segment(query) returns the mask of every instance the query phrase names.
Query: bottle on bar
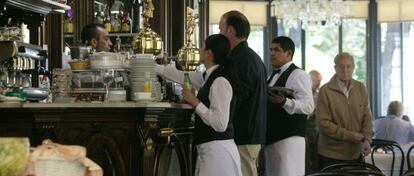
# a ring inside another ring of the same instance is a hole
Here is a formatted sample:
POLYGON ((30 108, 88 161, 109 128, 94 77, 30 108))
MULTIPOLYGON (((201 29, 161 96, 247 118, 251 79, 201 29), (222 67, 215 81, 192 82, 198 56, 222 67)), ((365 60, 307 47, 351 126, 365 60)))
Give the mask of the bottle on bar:
POLYGON ((73 23, 72 18, 69 18, 66 23, 65 29, 65 33, 73 33, 73 23))
POLYGON ((96 15, 95 19, 95 23, 102 24, 104 24, 105 19, 105 15, 104 11, 100 5, 99 10, 96 15))
POLYGON ((105 28, 108 32, 109 32, 113 31, 111 30, 112 26, 111 21, 109 8, 107 7, 105 15, 105 19, 103 24, 105 28))
POLYGON ((190 79, 189 74, 190 73, 186 72, 184 74, 184 80, 183 84, 184 88, 188 89, 188 90, 192 91, 192 85, 190 79))
POLYGON ((68 9, 67 16, 66 15, 67 19, 65 21, 65 27, 64 29, 65 33, 73 33, 73 11, 70 9, 69 11, 68 9))
POLYGON ((112 26, 111 31, 114 33, 120 32, 121 26, 121 25, 119 21, 118 15, 116 14, 114 14, 112 18, 112 22, 111 20, 112 26))
POLYGON ((131 30, 131 18, 129 17, 129 13, 127 12, 125 12, 124 15, 122 22, 122 32, 124 32, 129 33, 131 30))

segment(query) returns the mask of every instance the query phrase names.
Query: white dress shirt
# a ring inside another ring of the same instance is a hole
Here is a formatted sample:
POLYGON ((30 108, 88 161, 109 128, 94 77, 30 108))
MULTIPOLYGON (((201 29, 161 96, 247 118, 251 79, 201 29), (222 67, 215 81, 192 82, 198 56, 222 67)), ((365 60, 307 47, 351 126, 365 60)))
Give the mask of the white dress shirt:
MULTIPOLYGON (((215 79, 210 88, 209 101, 210 99, 210 108, 207 107, 201 102, 198 104, 195 110, 205 124, 211 126, 215 131, 220 132, 224 132, 227 128, 228 123, 230 114, 230 104, 232 97, 233 93, 231 85, 228 80, 223 77, 219 77, 215 79)), ((182 84, 184 77, 184 73, 171 66, 165 66, 157 65, 154 70, 159 74, 167 78, 182 84)), ((193 86, 199 89, 204 84, 204 80, 201 72, 189 72, 190 80, 193 86)), ((207 80, 210 75, 220 65, 215 65, 206 70, 205 80, 207 80)))
MULTIPOLYGON (((304 137, 296 136, 292 136, 269 145, 265 148, 267 175, 270 176, 301 176, 305 174, 305 141, 304 137)), ((293 99, 286 98, 286 102, 283 106, 284 110, 289 114, 309 114, 313 112, 314 108, 314 103, 312 91, 312 84, 311 77, 304 71, 300 69, 296 69, 290 74, 284 87, 294 90, 293 99)), ((274 86, 281 74, 288 69, 292 62, 288 62, 280 68, 280 73, 276 74, 268 84, 269 87, 274 86)))
POLYGON ((352 83, 350 86, 349 84, 349 88, 348 90, 348 86, 345 84, 338 78, 337 79, 337 83, 340 89, 348 99, 350 91, 351 90, 353 86, 352 83))
MULTIPOLYGON (((294 90, 294 95, 292 96, 296 99, 291 99, 287 98, 284 106, 283 107, 286 112, 290 114, 295 114, 293 113, 302 114, 309 114, 313 112, 314 108, 314 104, 311 86, 312 86, 312 81, 310 76, 304 71, 300 69, 295 69, 290 75, 287 80, 285 87, 294 90)), ((280 73, 276 74, 273 78, 268 85, 270 87, 274 85, 282 73, 288 69, 288 67, 294 62, 288 62, 279 69, 281 69, 280 73)))
MULTIPOLYGON (((204 143, 197 145, 198 155, 196 167, 196 175, 224 175, 233 175, 240 176, 241 174, 240 157, 236 146, 233 139, 227 140, 217 140, 204 143)), ((195 110, 205 124, 211 126, 216 132, 224 132, 227 128, 230 115, 230 104, 233 94, 232 87, 228 80, 223 77, 218 77, 213 82, 210 88, 209 97, 210 103, 210 107, 206 107, 201 101, 197 106, 195 110)), ((184 79, 184 72, 178 70, 173 66, 168 66, 156 65, 155 69, 156 73, 171 80, 182 84, 184 79)), ((215 65, 204 71, 207 72, 204 79, 201 72, 189 72, 190 80, 193 86, 198 89, 204 85, 205 80, 207 80, 212 72, 219 67, 219 65, 215 65)))

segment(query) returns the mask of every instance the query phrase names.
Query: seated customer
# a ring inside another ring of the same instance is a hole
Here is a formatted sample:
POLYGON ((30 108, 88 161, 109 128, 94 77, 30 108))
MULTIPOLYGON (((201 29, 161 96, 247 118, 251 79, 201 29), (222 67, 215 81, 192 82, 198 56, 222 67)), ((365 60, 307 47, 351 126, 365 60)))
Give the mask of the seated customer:
POLYGON ((406 121, 402 119, 404 109, 402 103, 398 101, 392 101, 388 107, 387 115, 383 118, 378 119, 374 121, 374 138, 377 139, 391 140, 401 144, 410 143, 408 142, 414 141, 414 127, 411 123, 406 121))

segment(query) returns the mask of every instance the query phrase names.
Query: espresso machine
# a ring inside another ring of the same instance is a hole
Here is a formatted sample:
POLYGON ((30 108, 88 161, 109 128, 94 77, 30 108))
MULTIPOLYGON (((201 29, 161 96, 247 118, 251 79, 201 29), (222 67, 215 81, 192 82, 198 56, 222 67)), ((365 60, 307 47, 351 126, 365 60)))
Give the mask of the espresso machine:
POLYGON ((39 83, 38 75, 46 70, 41 66, 41 62, 45 62, 48 53, 39 46, 21 42, 17 41, 0 41, 0 86, 5 87, 9 89, 15 89, 12 91, 23 91, 28 93, 28 98, 40 99, 47 95, 47 92, 43 91, 35 90, 34 87, 38 87, 39 83))

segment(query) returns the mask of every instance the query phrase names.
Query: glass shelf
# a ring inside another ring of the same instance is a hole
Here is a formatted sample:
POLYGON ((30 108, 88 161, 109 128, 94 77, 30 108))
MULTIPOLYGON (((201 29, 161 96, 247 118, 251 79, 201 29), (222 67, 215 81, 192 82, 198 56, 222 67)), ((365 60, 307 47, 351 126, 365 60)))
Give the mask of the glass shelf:
POLYGON ((8 0, 4 2, 8 5, 9 5, 22 9, 42 14, 48 14, 52 12, 66 13, 65 12, 65 11, 70 9, 70 6, 56 2, 49 0, 8 0))
POLYGON ((117 36, 122 37, 131 37, 136 35, 138 33, 109 33, 109 36, 112 37, 119 37, 117 36))
POLYGON ((73 38, 74 36, 74 34, 72 33, 65 33, 64 36, 66 38, 73 38))

